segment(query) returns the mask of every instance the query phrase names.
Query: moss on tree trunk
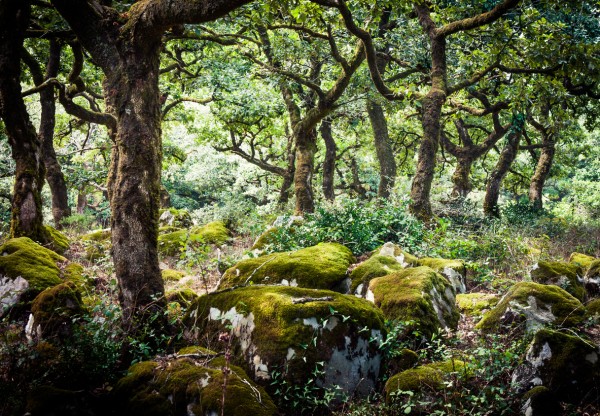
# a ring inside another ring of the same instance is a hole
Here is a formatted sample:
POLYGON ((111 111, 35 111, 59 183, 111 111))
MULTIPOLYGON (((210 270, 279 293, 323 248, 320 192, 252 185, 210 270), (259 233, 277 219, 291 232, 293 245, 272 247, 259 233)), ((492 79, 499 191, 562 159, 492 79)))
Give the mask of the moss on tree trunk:
POLYGON ((397 168, 393 152, 390 141, 387 123, 383 109, 381 105, 374 101, 367 102, 367 111, 372 126, 376 153, 380 169, 380 180, 378 188, 378 197, 383 198, 389 198, 390 193, 394 186, 397 168))

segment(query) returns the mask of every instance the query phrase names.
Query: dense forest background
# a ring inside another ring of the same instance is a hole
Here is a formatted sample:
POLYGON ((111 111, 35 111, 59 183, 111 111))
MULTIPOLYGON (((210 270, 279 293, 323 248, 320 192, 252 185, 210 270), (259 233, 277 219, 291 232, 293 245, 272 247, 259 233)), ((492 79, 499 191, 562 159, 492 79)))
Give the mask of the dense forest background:
MULTIPOLYGON (((558 382, 529 396, 514 386, 517 368, 530 356, 535 331, 515 332, 479 327, 486 335, 475 336, 475 323, 520 284, 535 282, 558 286, 575 296, 586 315, 563 332, 597 348, 600 267, 590 266, 600 255, 600 105, 600 10, 596 2, 543 0, 425 1, 298 0, 281 2, 219 1, 0 0, 0 250, 6 258, 22 249, 28 253, 16 261, 30 267, 14 269, 0 257, 1 336, 0 392, 10 398, 0 414, 77 412, 88 405, 90 414, 119 411, 103 408, 102 398, 131 388, 121 379, 130 364, 158 361, 190 343, 215 349, 227 362, 218 364, 218 411, 224 414, 229 368, 238 353, 230 323, 209 346, 190 336, 189 315, 211 293, 264 284, 256 274, 271 258, 238 281, 243 262, 284 253, 304 253, 323 243, 343 244, 349 259, 341 274, 349 276, 394 243, 393 259, 405 268, 427 267, 453 284, 453 296, 480 294, 470 308, 458 302, 462 320, 429 328, 424 317, 386 317, 380 349, 386 367, 370 399, 344 403, 318 370, 307 379, 319 385, 301 392, 287 370, 270 375, 274 381, 266 386, 281 414, 517 414, 523 400, 542 414, 593 414, 599 407, 600 368, 591 374, 573 371, 586 393, 573 393, 558 382), (422 367, 456 357, 475 366, 462 372, 453 367, 445 389, 430 381, 392 393, 378 385, 416 365, 406 351, 414 351, 422 367), (49 310, 65 306, 40 297, 53 287, 36 263, 41 255, 34 241, 61 255, 49 266, 62 281, 71 281, 78 306, 58 324, 39 312, 43 301, 49 310), (49 323, 47 332, 36 334, 23 329, 32 318, 49 323), (28 280, 26 291, 17 288, 17 274, 28 280), (461 285, 453 282, 449 267, 461 276, 461 285), (552 269, 543 279, 534 275, 540 270, 552 269), (50 384, 61 391, 42 390, 50 384)), ((383 261, 373 273, 345 289, 314 282, 305 286, 369 298, 370 278, 401 270, 383 261)), ((322 327, 333 316, 355 316, 330 305, 322 327)), ((156 410, 156 414, 183 414, 176 398, 172 410, 156 410)), ((196 359, 207 351, 196 351, 178 354, 196 359)), ((316 251, 301 262, 328 255, 316 251)), ((277 414, 265 406, 254 414, 277 414)), ((388 313, 378 297, 374 303, 388 313)))

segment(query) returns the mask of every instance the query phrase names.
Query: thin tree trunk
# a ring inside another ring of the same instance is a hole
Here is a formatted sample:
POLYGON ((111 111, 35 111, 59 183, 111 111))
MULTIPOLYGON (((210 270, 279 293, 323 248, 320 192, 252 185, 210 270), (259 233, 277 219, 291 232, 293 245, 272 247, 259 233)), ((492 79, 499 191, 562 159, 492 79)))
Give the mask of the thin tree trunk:
POLYGON ((544 185, 549 175, 552 166, 555 153, 555 144, 553 140, 544 141, 544 146, 542 149, 535 172, 531 179, 529 194, 530 203, 536 208, 541 209, 543 206, 542 196, 544 185))
POLYGON ((321 121, 320 132, 325 144, 326 149, 325 158, 323 164, 323 189, 324 197, 329 201, 334 201, 335 199, 334 185, 335 171, 335 167, 337 152, 337 147, 332 135, 331 120, 327 119, 321 121))
POLYGON ((498 203, 502 182, 509 170, 517 155, 520 139, 522 135, 523 124, 513 125, 513 129, 507 137, 507 142, 501 153, 498 161, 488 181, 483 206, 484 214, 489 217, 500 217, 500 213, 498 203))
POLYGON ((85 211, 86 206, 87 208, 87 195, 84 189, 80 189, 78 193, 77 197, 77 201, 76 212, 79 214, 83 214, 85 211))
POLYGON ((296 149, 294 184, 296 200, 296 205, 295 209, 296 215, 302 215, 305 213, 312 213, 314 210, 314 197, 312 187, 312 182, 314 167, 314 158, 316 151, 316 132, 314 128, 311 128, 307 131, 303 130, 300 125, 295 129, 296 149))
POLYGON ((390 193, 394 186, 397 169, 396 163, 389 137, 387 122, 382 106, 374 101, 367 102, 367 110, 374 134, 374 142, 377 156, 380 168, 380 180, 378 188, 378 197, 389 199, 390 193))
POLYGON ((40 140, 30 119, 21 94, 20 75, 21 51, 30 13, 29 2, 0 1, 0 115, 4 122, 6 131, 16 165, 11 215, 11 237, 27 236, 39 242, 46 243, 47 237, 43 224, 41 192, 44 182, 45 169, 42 160, 42 149, 40 140))
MULTIPOLYGON (((68 202, 68 194, 65 179, 54 148, 55 108, 54 88, 46 88, 40 92, 41 116, 39 133, 43 148, 43 158, 46 171, 46 177, 52 196, 52 211, 55 227, 60 229, 62 219, 70 215, 71 211, 68 202)), ((55 40, 50 41, 50 54, 46 69, 45 79, 54 78, 58 75, 60 59, 60 44, 55 40)))

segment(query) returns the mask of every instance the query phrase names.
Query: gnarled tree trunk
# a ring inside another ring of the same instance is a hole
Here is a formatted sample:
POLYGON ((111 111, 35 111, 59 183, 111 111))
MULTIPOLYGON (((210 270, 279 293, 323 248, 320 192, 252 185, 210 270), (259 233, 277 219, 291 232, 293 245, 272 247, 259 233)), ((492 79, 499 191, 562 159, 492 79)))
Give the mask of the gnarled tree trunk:
POLYGON ((312 184, 314 167, 314 157, 317 149, 316 142, 316 130, 312 127, 307 130, 303 129, 301 124, 296 126, 294 133, 295 137, 296 149, 294 184, 296 200, 295 211, 297 215, 302 215, 305 213, 313 213, 315 206, 312 184))
POLYGON ((367 104, 367 111, 373 130, 376 153, 380 168, 380 180, 378 188, 378 197, 389 199, 390 193, 394 186, 397 169, 396 163, 390 141, 386 118, 382 106, 378 103, 370 100, 367 104))
POLYGON ((555 143, 551 135, 543 137, 542 145, 543 145, 534 174, 531 179, 529 191, 529 202, 536 208, 541 209, 543 205, 542 197, 544 185, 549 175, 552 165, 555 153, 555 143))
POLYGON ((0 115, 3 120, 14 160, 16 164, 11 216, 11 237, 26 236, 43 243, 47 238, 43 223, 41 192, 44 182, 45 171, 42 159, 42 149, 40 140, 30 119, 21 94, 20 76, 21 51, 30 13, 30 7, 27 1, 20 2, 1 0, 0 5, 0 115))
POLYGON ((472 165, 474 161, 474 158, 466 156, 457 157, 457 164, 454 172, 452 177, 453 187, 451 194, 452 197, 457 198, 466 198, 471 191, 472 187, 470 180, 470 174, 472 165))

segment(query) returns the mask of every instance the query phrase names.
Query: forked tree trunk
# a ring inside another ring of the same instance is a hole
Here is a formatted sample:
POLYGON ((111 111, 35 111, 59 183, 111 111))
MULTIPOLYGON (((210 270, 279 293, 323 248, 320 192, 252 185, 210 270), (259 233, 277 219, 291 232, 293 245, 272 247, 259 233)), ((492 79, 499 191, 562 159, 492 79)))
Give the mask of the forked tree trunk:
POLYGON ((0 1, 0 115, 3 120, 14 160, 16 164, 11 216, 11 237, 26 236, 39 242, 45 243, 47 238, 43 223, 41 192, 44 182, 45 171, 42 159, 42 149, 40 140, 30 119, 21 94, 20 76, 21 50, 23 46, 24 34, 28 24, 30 9, 28 2, 8 1, 0 1))
MULTIPOLYGON (((40 93, 41 115, 39 133, 43 148, 43 159, 46 170, 46 178, 51 192, 52 200, 52 211, 55 227, 61 228, 62 219, 70 215, 71 211, 68 202, 68 194, 65 179, 60 165, 58 161, 54 147, 55 112, 56 108, 53 88, 45 88, 40 93)), ((56 40, 52 40, 50 44, 50 49, 49 60, 46 69, 45 79, 53 78, 57 76, 59 68, 60 58, 60 46, 56 40)))
POLYGON ((523 123, 516 123, 507 137, 507 142, 502 151, 495 168, 489 178, 486 189, 486 193, 484 198, 483 209, 485 215, 489 217, 500 217, 500 213, 498 203, 502 182, 509 170, 517 155, 519 144, 522 134, 523 123))
POLYGON ((397 167, 390 141, 387 123, 383 109, 381 105, 373 101, 367 102, 367 111, 373 130, 376 153, 380 168, 380 180, 378 188, 378 198, 389 198, 391 190, 393 189, 397 172, 397 167))
POLYGON ((466 198, 471 191, 472 187, 470 180, 471 167, 474 161, 473 157, 464 156, 462 157, 457 157, 457 165, 452 177, 453 187, 451 194, 452 197, 457 198, 466 198))
POLYGON ((334 187, 335 167, 337 152, 337 147, 332 135, 331 120, 326 119, 321 122, 320 130, 321 136, 324 141, 326 150, 323 165, 323 189, 324 197, 329 201, 334 201, 335 197, 334 187))
POLYGON ((314 167, 314 158, 316 151, 316 132, 314 128, 310 128, 307 132, 299 124, 295 130, 296 146, 296 158, 294 182, 296 201, 295 211, 296 215, 302 215, 306 213, 313 213, 315 206, 312 186, 312 182, 314 167))

